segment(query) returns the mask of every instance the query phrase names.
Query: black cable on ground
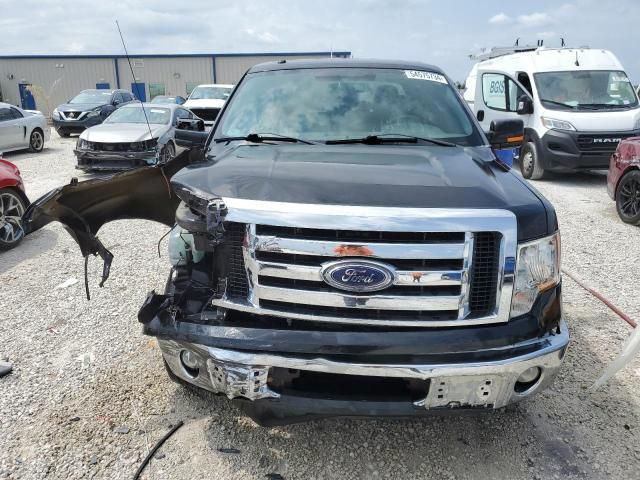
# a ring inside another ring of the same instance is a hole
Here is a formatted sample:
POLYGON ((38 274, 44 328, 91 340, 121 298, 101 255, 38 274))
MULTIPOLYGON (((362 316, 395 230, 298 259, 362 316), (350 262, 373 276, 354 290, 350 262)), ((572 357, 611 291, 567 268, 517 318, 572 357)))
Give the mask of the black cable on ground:
POLYGON ((133 480, 138 480, 140 476, 144 469, 158 449, 162 446, 167 439, 172 435, 183 425, 184 421, 179 421, 170 431, 161 438, 151 450, 145 458, 134 475, 133 480))

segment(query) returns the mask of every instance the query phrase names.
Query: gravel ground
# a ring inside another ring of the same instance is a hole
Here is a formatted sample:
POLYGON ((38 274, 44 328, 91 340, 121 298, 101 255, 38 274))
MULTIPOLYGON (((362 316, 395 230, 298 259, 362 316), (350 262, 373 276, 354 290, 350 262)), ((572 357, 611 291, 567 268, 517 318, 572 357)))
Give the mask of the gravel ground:
MULTIPOLYGON (((499 411, 470 416, 453 415, 408 421, 334 419, 271 429, 258 427, 224 398, 194 394, 171 382, 165 374, 156 341, 141 334, 135 315, 148 290, 162 287, 168 270, 166 257, 158 258, 155 245, 166 228, 146 221, 120 221, 107 225, 100 234, 105 245, 116 255, 110 279, 102 290, 97 285, 101 266, 98 258, 90 263, 91 302, 85 300, 83 288, 83 262, 76 245, 59 224, 51 225, 27 238, 20 248, 0 254, 0 359, 10 359, 15 372, 0 380, 0 478, 131 478, 148 449, 180 419, 186 423, 157 453, 141 478, 153 479, 223 478, 228 479, 320 479, 375 478, 468 479, 637 478, 640 467, 640 362, 636 360, 599 392, 586 390, 620 348, 631 329, 567 277, 564 284, 565 315, 574 338, 564 368, 551 389, 526 402, 499 411)), ((640 311, 635 290, 640 273, 637 249, 640 239, 640 229, 621 224, 605 192, 605 177, 595 174, 580 174, 534 183, 556 206, 563 232, 563 266, 603 293, 638 320, 640 311)), ((54 132, 45 152, 35 155, 24 153, 5 155, 20 167, 32 200, 75 175, 72 149, 76 139, 61 139, 54 132)))

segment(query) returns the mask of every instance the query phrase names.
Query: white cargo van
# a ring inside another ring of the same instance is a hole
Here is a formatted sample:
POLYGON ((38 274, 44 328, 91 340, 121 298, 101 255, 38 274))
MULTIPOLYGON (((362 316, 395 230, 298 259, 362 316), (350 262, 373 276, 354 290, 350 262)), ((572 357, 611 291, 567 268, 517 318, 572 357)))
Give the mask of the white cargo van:
POLYGON ((486 133, 494 119, 521 118, 525 125, 525 141, 520 153, 520 167, 524 178, 541 179, 547 171, 574 171, 584 169, 608 168, 610 157, 622 138, 640 135, 640 109, 637 96, 619 60, 609 50, 581 48, 512 47, 495 49, 479 58, 467 78, 464 96, 486 133))

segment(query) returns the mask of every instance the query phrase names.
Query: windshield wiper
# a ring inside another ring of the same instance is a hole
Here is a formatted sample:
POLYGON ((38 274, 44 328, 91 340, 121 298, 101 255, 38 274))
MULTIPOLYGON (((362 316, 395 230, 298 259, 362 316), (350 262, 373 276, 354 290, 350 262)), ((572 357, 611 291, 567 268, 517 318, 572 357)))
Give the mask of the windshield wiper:
POLYGON ((619 108, 626 109, 631 108, 631 105, 618 104, 598 103, 586 103, 582 104, 578 104, 577 107, 580 108, 591 110, 614 109, 619 108))
POLYGON ((245 141, 253 143, 262 143, 266 141, 276 141, 294 143, 302 143, 310 145, 318 144, 316 142, 273 133, 264 133, 260 134, 256 133, 251 133, 245 136, 227 137, 222 137, 214 139, 214 143, 219 143, 235 141, 245 141))
POLYGON ((387 143, 411 143, 426 142, 441 146, 452 147, 456 147, 456 144, 440 140, 395 133, 389 133, 385 134, 368 135, 367 137, 329 140, 328 139, 325 143, 329 145, 348 144, 355 144, 360 143, 370 145, 377 145, 387 143))
POLYGON ((545 99, 541 98, 540 100, 541 102, 545 102, 550 104, 565 107, 567 107, 571 109, 576 109, 577 107, 573 105, 568 104, 563 102, 553 101, 554 100, 545 99))

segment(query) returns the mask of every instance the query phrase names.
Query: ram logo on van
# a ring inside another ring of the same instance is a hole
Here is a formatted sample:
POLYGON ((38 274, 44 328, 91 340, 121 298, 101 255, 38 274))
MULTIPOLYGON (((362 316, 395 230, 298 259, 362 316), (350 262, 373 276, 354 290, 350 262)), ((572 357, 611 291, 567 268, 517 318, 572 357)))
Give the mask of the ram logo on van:
POLYGON ((623 139, 619 137, 612 137, 610 138, 593 138, 592 141, 594 143, 619 143, 623 139))

